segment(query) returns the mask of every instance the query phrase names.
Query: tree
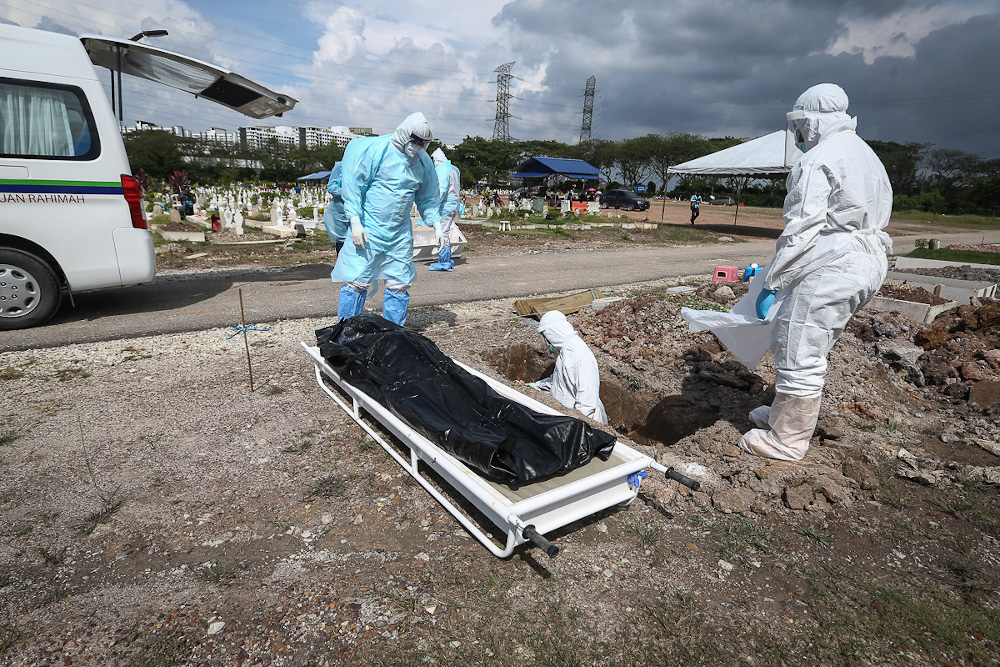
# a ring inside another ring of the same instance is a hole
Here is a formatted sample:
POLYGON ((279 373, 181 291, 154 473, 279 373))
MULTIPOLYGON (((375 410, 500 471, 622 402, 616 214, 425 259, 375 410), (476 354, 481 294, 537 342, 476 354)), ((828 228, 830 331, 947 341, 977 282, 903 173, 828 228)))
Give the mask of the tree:
POLYGON ((626 186, 632 186, 640 183, 643 178, 648 174, 650 163, 650 150, 645 138, 635 138, 625 140, 619 145, 616 158, 616 166, 622 175, 622 179, 626 186))
POLYGON ((914 194, 919 190, 918 172, 920 164, 928 145, 914 142, 903 144, 892 142, 868 141, 868 144, 880 159, 886 169, 894 195, 901 195, 914 194))
POLYGON ((671 133, 666 135, 658 134, 646 135, 643 139, 649 147, 650 171, 659 178, 665 192, 671 176, 669 168, 704 154, 705 139, 699 136, 683 133, 671 133))
POLYGON ((160 180, 168 180, 174 171, 186 165, 178 146, 178 138, 171 133, 161 130, 145 130, 126 133, 123 138, 130 165, 134 173, 142 170, 151 177, 160 180))

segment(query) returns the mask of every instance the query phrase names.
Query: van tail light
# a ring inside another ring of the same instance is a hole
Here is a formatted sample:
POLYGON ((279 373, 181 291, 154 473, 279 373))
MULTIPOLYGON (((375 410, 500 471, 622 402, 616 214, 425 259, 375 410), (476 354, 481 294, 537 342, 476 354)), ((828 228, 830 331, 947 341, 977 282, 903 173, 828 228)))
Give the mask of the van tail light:
POLYGON ((144 214, 143 208, 142 189, 140 183, 133 177, 122 173, 121 178, 124 196, 129 206, 132 224, 133 227, 139 229, 147 229, 147 223, 144 214))

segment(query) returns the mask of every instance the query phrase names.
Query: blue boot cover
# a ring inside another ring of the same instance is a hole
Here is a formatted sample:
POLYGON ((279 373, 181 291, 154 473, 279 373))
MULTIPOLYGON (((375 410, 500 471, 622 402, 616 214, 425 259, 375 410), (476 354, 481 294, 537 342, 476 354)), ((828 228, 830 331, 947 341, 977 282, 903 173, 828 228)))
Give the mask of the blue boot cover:
POLYGON ((406 292, 395 290, 385 289, 383 303, 383 317, 388 320, 404 327, 407 316, 408 304, 411 296, 406 292))
POLYGON ((454 263, 451 258, 451 246, 445 246, 439 253, 439 260, 429 266, 429 270, 434 271, 451 271, 454 267, 454 263))
POLYGON ((339 298, 337 316, 341 319, 346 319, 362 313, 367 294, 367 292, 357 292, 348 285, 344 284, 341 289, 339 298))

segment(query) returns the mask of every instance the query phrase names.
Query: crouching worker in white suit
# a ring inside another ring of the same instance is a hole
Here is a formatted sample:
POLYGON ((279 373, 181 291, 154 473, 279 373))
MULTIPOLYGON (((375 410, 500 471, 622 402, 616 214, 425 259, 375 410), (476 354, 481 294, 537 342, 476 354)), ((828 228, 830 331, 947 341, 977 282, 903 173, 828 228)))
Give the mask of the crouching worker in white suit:
POLYGON ((768 343, 774 355, 776 396, 771 406, 756 407, 749 416, 758 428, 748 431, 737 444, 746 452, 780 460, 801 460, 805 455, 818 420, 829 353, 850 318, 876 294, 886 276, 891 240, 884 231, 891 213, 892 193, 886 171, 877 156, 855 132, 857 120, 847 115, 848 99, 842 88, 833 84, 819 84, 802 93, 788 115, 789 129, 803 154, 789 172, 783 214, 785 225, 771 263, 751 284, 750 293, 727 314, 709 315, 702 311, 682 310, 682 316, 692 324, 692 330, 711 329, 744 364, 753 369, 766 349, 753 341, 768 343))
POLYGON ((548 311, 540 318, 539 331, 552 350, 559 352, 552 376, 528 385, 549 393, 566 407, 576 410, 603 424, 609 423, 600 395, 600 382, 598 366, 595 357, 585 342, 580 338, 561 311, 548 311))

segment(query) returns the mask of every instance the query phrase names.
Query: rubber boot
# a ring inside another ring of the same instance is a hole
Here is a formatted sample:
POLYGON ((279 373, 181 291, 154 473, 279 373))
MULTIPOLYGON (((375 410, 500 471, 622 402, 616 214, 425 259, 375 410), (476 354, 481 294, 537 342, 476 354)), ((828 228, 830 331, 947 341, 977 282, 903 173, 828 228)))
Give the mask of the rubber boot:
POLYGON ((790 461, 799 461, 805 456, 818 419, 822 397, 822 393, 801 397, 778 392, 770 408, 768 419, 769 430, 763 429, 754 429, 743 435, 738 444, 740 448, 749 453, 768 458, 790 461))
POLYGON ((383 317, 388 320, 404 327, 406 321, 410 296, 407 292, 387 288, 384 290, 383 309, 383 317))
POLYGON ((346 283, 341 289, 338 304, 337 316, 341 319, 346 319, 361 314, 364 308, 367 292, 358 292, 353 289, 346 283))

